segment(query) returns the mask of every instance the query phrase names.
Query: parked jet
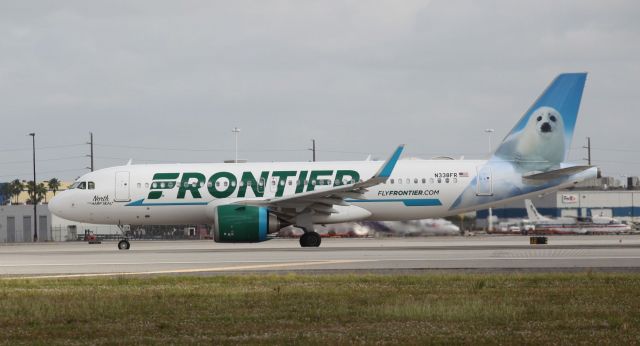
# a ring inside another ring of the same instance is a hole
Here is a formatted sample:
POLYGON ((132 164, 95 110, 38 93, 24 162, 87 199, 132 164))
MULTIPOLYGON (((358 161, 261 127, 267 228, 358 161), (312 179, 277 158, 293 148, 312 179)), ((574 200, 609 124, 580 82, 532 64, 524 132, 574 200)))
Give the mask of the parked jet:
POLYGON ((620 233, 627 232, 631 230, 630 226, 622 223, 614 218, 602 216, 582 217, 572 217, 550 218, 541 215, 530 200, 526 198, 525 205, 529 219, 535 224, 535 233, 540 234, 597 234, 620 233))
POLYGON ((397 221, 384 221, 383 224, 389 229, 391 233, 402 236, 449 236, 460 235, 462 234, 459 227, 453 224, 452 222, 445 219, 423 219, 419 220, 397 221))
MULTIPOLYGON (((205 224, 213 224, 215 242, 256 242, 266 240, 269 233, 274 233, 288 225, 294 225, 305 230, 299 241, 302 247, 318 247, 322 240, 313 225, 358 221, 395 221, 443 217, 491 207, 498 204, 564 188, 596 176, 596 167, 573 165, 565 162, 573 134, 587 73, 569 73, 559 75, 525 113, 494 153, 488 160, 400 160, 404 146, 400 145, 386 161, 269 163, 127 165, 98 170, 81 176, 69 190, 59 193, 49 204, 50 210, 60 217, 81 222, 125 225, 205 224)), ((130 243, 125 238, 117 245, 121 249, 129 249, 130 243)))
MULTIPOLYGON (((348 222, 344 223, 332 224, 315 226, 315 231, 320 234, 321 237, 366 237, 373 234, 373 230, 367 225, 360 222, 348 222)), ((304 230, 290 226, 281 229, 277 234, 278 237, 298 238, 304 235, 304 230)))

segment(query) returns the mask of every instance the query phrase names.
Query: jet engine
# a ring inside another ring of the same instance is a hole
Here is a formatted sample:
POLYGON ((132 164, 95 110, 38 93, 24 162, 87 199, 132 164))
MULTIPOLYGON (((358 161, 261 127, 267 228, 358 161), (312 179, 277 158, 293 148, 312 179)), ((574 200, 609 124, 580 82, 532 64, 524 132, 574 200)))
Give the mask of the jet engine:
POLYGON ((269 212, 267 208, 261 207, 237 205, 224 205, 215 207, 214 214, 214 241, 219 242, 227 242, 231 243, 238 242, 260 242, 267 239, 267 234, 278 232, 281 228, 287 226, 277 216, 269 212))

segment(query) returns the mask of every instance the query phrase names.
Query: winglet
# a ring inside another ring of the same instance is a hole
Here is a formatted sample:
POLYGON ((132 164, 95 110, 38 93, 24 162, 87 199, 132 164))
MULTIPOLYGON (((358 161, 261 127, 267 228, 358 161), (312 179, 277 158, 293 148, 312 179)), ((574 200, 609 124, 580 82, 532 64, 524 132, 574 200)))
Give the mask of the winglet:
POLYGON ((404 149, 404 144, 399 146, 391 156, 383 165, 373 178, 378 178, 384 181, 389 178, 393 171, 397 162, 399 159, 404 149))

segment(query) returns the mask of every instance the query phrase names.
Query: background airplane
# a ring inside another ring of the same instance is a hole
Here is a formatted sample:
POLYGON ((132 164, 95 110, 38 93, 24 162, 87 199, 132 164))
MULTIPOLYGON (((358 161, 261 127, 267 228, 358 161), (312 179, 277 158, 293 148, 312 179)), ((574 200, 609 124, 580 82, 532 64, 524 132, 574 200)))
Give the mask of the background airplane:
POLYGON ((445 219, 423 219, 419 220, 397 221, 383 221, 382 223, 389 229, 389 233, 400 236, 456 236, 461 235, 461 231, 459 227, 453 224, 452 222, 445 219))
POLYGON ((578 217, 570 217, 552 218, 541 215, 535 207, 530 199, 525 199, 525 205, 529 220, 535 224, 535 234, 604 234, 615 233, 617 234, 630 231, 631 227, 613 218, 604 216, 578 217))

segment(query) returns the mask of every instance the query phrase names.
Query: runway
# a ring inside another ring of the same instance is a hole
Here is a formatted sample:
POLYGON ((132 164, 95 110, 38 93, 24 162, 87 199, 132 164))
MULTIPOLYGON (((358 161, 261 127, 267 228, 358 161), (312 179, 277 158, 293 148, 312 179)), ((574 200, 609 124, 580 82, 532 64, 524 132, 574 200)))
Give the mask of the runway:
POLYGON ((186 274, 204 275, 254 273, 311 272, 331 273, 338 272, 371 272, 392 274, 435 270, 454 271, 572 271, 579 270, 640 271, 640 235, 621 235, 617 236, 551 236, 548 245, 529 245, 529 238, 524 236, 488 236, 466 237, 323 239, 321 248, 300 248, 297 239, 276 239, 254 244, 220 244, 209 241, 132 241, 130 251, 117 250, 115 241, 94 245, 81 242, 1 245, 0 250, 0 274, 3 278, 28 277, 79 277, 92 276, 186 274))

